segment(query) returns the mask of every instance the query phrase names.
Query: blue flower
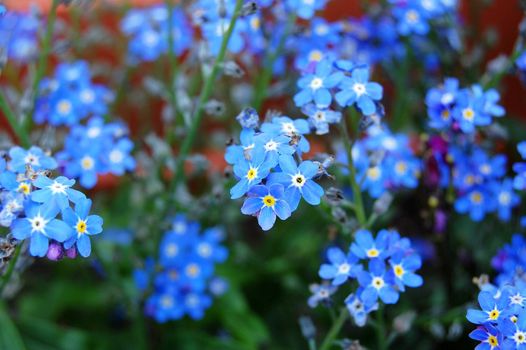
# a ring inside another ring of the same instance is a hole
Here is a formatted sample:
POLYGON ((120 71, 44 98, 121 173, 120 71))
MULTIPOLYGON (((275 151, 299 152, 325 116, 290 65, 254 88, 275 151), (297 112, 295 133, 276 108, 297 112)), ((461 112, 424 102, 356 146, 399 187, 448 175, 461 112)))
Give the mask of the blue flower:
POLYGON ((526 310, 522 310, 517 316, 516 322, 514 322, 509 319, 504 319, 500 328, 502 329, 502 333, 504 337, 502 349, 507 349, 526 350, 526 310))
POLYGON ((309 19, 313 17, 316 11, 322 10, 325 6, 327 0, 286 0, 286 5, 290 11, 296 13, 300 18, 305 19, 309 19))
POLYGON ((386 270, 384 261, 378 258, 374 258, 369 263, 369 272, 365 271, 360 271, 357 276, 360 286, 364 288, 364 289, 360 296, 365 305, 373 305, 379 298, 386 304, 395 304, 399 298, 399 294, 396 289, 392 272, 386 270))
POLYGON ((70 238, 73 234, 72 229, 63 221, 56 219, 58 209, 45 205, 28 204, 25 208, 25 213, 26 217, 15 220, 12 224, 11 228, 13 237, 19 240, 30 238, 30 255, 42 257, 46 255, 49 244, 49 239, 53 239, 59 242, 63 242, 70 238))
POLYGON ((309 289, 312 294, 308 299, 308 303, 309 307, 313 308, 317 307, 319 303, 324 303, 328 304, 330 300, 330 296, 336 292, 337 287, 331 284, 313 284, 309 286, 309 289))
POLYGON ((284 187, 279 184, 273 184, 269 186, 260 185, 252 187, 248 193, 248 197, 245 201, 241 209, 241 212, 246 215, 251 215, 256 214, 258 218, 258 222, 261 228, 266 231, 273 227, 277 215, 281 220, 285 220, 291 216, 291 210, 288 203, 284 198, 284 187))
POLYGON ((57 164, 55 160, 51 157, 45 154, 39 147, 33 146, 27 151, 20 147, 16 146, 11 148, 9 152, 10 161, 8 165, 9 169, 15 172, 20 173, 24 173, 26 170, 26 166, 30 166, 33 171, 46 170, 52 170, 56 168, 57 164))
POLYGON ((322 187, 312 180, 318 174, 319 166, 311 161, 304 161, 298 166, 292 156, 286 155, 279 156, 279 164, 282 172, 277 172, 270 174, 268 179, 269 183, 281 183, 285 188, 285 196, 286 200, 289 204, 292 211, 296 210, 299 204, 300 199, 303 197, 308 204, 315 205, 319 205, 324 192, 322 187))
POLYGON ((194 290, 198 291, 202 291, 205 289, 207 280, 212 276, 214 270, 214 266, 212 262, 201 259, 191 255, 186 257, 186 260, 182 263, 181 270, 181 283, 188 285, 194 290))
POLYGON ((498 204, 497 206, 498 216, 501 220, 505 221, 509 221, 511 218, 511 213, 512 209, 520 203, 520 198, 515 192, 513 188, 513 182, 510 178, 506 178, 501 182, 494 182, 490 184, 493 195, 496 199, 498 204))
POLYGON ((273 133, 276 135, 282 134, 292 138, 291 145, 296 146, 298 151, 301 153, 309 152, 310 148, 310 145, 306 138, 303 135, 309 134, 310 130, 309 126, 307 121, 303 119, 297 119, 293 120, 288 117, 276 117, 272 119, 272 123, 263 123, 261 127, 261 131, 265 133, 273 133))
POLYGON ((367 230, 361 229, 356 232, 355 237, 355 242, 353 242, 351 246, 351 250, 358 258, 363 259, 385 258, 389 252, 387 249, 388 247, 389 231, 385 230, 381 230, 377 236, 374 240, 371 232, 367 230))
POLYGON ((253 150, 255 146, 255 130, 248 128, 243 128, 240 133, 240 145, 235 144, 227 147, 225 154, 225 159, 228 164, 234 165, 241 161, 250 159, 253 150))
POLYGON ((475 130, 475 126, 485 126, 491 124, 491 116, 485 113, 484 109, 484 102, 482 98, 473 97, 469 92, 463 91, 458 96, 456 105, 453 111, 453 115, 461 130, 465 133, 471 133, 475 130))
POLYGON ((204 316, 204 312, 211 306, 212 302, 211 297, 204 293, 190 292, 184 296, 184 304, 186 313, 194 320, 202 319, 204 316))
POLYGON ((265 153, 261 149, 256 152, 253 152, 252 157, 249 161, 243 158, 236 163, 233 168, 234 173, 239 180, 239 182, 230 189, 231 199, 236 199, 241 197, 248 192, 251 187, 260 183, 263 179, 267 177, 270 171, 272 165, 265 161, 265 153))
POLYGON ((412 34, 424 35, 428 33, 430 28, 427 20, 423 12, 419 7, 415 6, 407 6, 405 7, 399 6, 394 8, 393 13, 398 21, 397 28, 398 31, 401 35, 406 36, 412 34))
POLYGON ((398 252, 393 255, 389 261, 390 264, 395 277, 395 282, 398 288, 402 291, 406 290, 404 286, 415 287, 420 287, 423 283, 422 278, 418 275, 413 272, 421 267, 421 259, 419 255, 415 254, 406 255, 402 252, 398 252))
POLYGON ((507 295, 502 295, 497 298, 494 297, 493 293, 486 291, 481 291, 478 296, 478 300, 481 310, 475 309, 469 309, 466 316, 469 321, 475 324, 496 323, 508 318, 509 314, 507 311, 508 303, 507 295))
POLYGON ((112 147, 108 149, 107 158, 102 158, 106 163, 108 171, 116 175, 121 176, 127 171, 131 171, 135 169, 136 163, 134 158, 130 154, 133 147, 132 141, 127 138, 122 138, 115 143, 112 147))
POLYGON ((359 327, 364 327, 367 321, 367 317, 369 313, 378 309, 378 304, 379 303, 375 302, 369 305, 364 304, 359 296, 364 290, 360 288, 357 292, 349 295, 345 300, 345 304, 349 312, 355 323, 359 327))
POLYGON ((459 92, 459 81, 455 78, 446 78, 441 86, 437 88, 433 88, 428 91, 425 98, 428 114, 430 118, 430 127, 438 129, 443 129, 449 127, 452 121, 452 110, 457 98, 458 90, 459 92))
POLYGON ((332 102, 332 96, 329 89, 336 87, 344 77, 343 72, 333 72, 332 60, 325 59, 317 63, 315 74, 308 74, 299 79, 298 86, 302 89, 294 97, 295 106, 301 107, 313 101, 318 108, 327 108, 332 102))
POLYGON ((336 100, 340 106, 345 107, 356 104, 363 114, 368 116, 374 114, 376 111, 375 101, 381 100, 383 93, 383 89, 381 85, 377 83, 369 81, 369 69, 365 68, 357 68, 352 71, 351 77, 344 77, 339 86, 340 90, 335 96, 336 100))
POLYGON ((503 342, 502 333, 496 328, 490 324, 486 324, 481 326, 480 326, 469 334, 469 337, 473 339, 481 342, 476 348, 476 350, 500 350, 503 342))
POLYGON ((291 140, 288 136, 282 135, 275 135, 267 133, 261 133, 255 137, 256 142, 255 146, 263 148, 266 156, 265 161, 269 166, 274 167, 278 164, 278 160, 281 155, 290 155, 294 154, 295 150, 290 144, 291 140))
POLYGON ((341 112, 334 111, 330 109, 322 109, 318 108, 315 104, 310 103, 302 107, 302 112, 309 117, 309 123, 316 131, 315 133, 318 135, 323 135, 329 133, 329 124, 339 123, 341 119, 341 112))
POLYGON ((332 280, 332 284, 335 286, 339 286, 345 282, 350 278, 357 278, 357 273, 361 271, 362 266, 358 264, 357 265, 358 259, 350 250, 347 255, 339 248, 333 247, 328 249, 327 253, 327 257, 330 263, 331 264, 322 264, 319 270, 319 276, 324 279, 328 280, 332 280))
POLYGON ((86 198, 84 194, 71 188, 75 183, 75 180, 66 179, 66 177, 60 176, 53 180, 50 179, 44 176, 39 176, 33 183, 35 187, 39 188, 39 190, 32 191, 31 198, 34 202, 41 203, 54 209, 58 209, 63 210, 69 206, 70 199, 73 203, 77 203, 86 198))
POLYGON ((228 250, 224 247, 219 244, 223 238, 223 233, 221 229, 217 228, 209 228, 204 231, 202 235, 195 244, 195 254, 199 257, 205 260, 210 260, 218 263, 222 263, 227 259, 228 255, 228 250))
POLYGON ((97 215, 89 215, 92 203, 90 199, 82 198, 76 204, 75 211, 69 207, 68 207, 62 212, 63 220, 73 229, 74 235, 71 239, 67 240, 64 244, 64 248, 69 249, 75 244, 80 255, 87 258, 91 252, 91 243, 88 236, 96 235, 102 232, 102 225, 103 221, 101 217, 97 215))
POLYGON ((168 290, 152 294, 146 301, 145 307, 146 313, 155 318, 157 322, 163 323, 172 320, 176 320, 180 319, 184 316, 185 310, 184 306, 178 291, 176 290, 168 290))
POLYGON ((487 213, 494 211, 496 204, 495 199, 489 192, 486 187, 480 186, 474 186, 473 188, 464 194, 457 198, 454 205, 456 211, 462 214, 469 213, 470 217, 473 221, 481 221, 487 213))

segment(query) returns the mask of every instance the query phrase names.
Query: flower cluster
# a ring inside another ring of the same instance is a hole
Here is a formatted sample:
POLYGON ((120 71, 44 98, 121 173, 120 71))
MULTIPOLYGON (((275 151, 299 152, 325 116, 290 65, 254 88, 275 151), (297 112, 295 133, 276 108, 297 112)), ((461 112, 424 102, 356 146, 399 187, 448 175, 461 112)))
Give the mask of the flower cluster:
MULTIPOLYGON (((354 166, 356 169, 358 182, 361 184, 361 189, 368 192, 372 198, 378 198, 387 191, 391 191, 402 188, 415 188, 417 187, 422 167, 421 160, 416 157, 410 145, 410 141, 406 134, 393 134, 383 125, 372 125, 367 129, 365 137, 357 141, 353 147, 352 152, 354 166)), ((347 155, 341 149, 337 154, 337 159, 343 164, 348 164, 347 155)))
POLYGON ((505 245, 492 260, 492 265, 499 273, 496 280, 497 286, 490 283, 482 284, 478 297, 479 309, 469 309, 466 316, 468 320, 479 326, 470 333, 470 337, 480 342, 476 349, 523 349, 526 345, 526 281, 524 273, 526 265, 523 254, 526 250, 526 241, 522 235, 513 235, 511 245, 505 245))
POLYGON ((144 270, 135 270, 135 280, 139 289, 144 291, 153 283, 153 293, 146 299, 145 312, 159 322, 163 322, 180 319, 186 315, 194 319, 201 319, 213 302, 210 294, 219 295, 225 292, 226 286, 222 279, 213 278, 215 265, 223 262, 227 259, 228 253, 227 249, 221 245, 224 235, 223 230, 217 227, 205 229, 202 233, 198 222, 188 220, 183 214, 178 214, 173 220, 171 229, 164 234, 159 249, 159 262, 160 270, 154 270, 153 261, 148 261, 144 270))
MULTIPOLYGON (((336 247, 329 248, 327 252, 328 262, 320 266, 319 275, 323 280, 331 280, 333 286, 339 286, 350 280, 357 280, 359 284, 357 290, 350 294, 345 301, 348 309, 358 326, 365 326, 368 314, 378 308, 378 299, 387 304, 394 304, 398 302, 400 292, 404 292, 406 287, 420 287, 423 283, 423 279, 414 272, 421 267, 421 259, 417 252, 412 248, 409 239, 400 237, 399 233, 393 230, 380 230, 375 239, 370 231, 362 229, 355 233, 355 240, 351 245, 347 253, 336 247)), ((324 294, 328 298, 331 293, 327 289, 324 294)))
MULTIPOLYGON (((298 85, 301 90, 294 96, 294 102, 299 107, 308 106, 309 103, 313 102, 315 106, 320 112, 317 116, 324 116, 323 112, 329 108, 333 101, 333 97, 341 107, 356 106, 364 115, 368 116, 376 114, 378 106, 376 104, 382 97, 383 93, 383 89, 381 85, 370 81, 370 76, 369 68, 365 66, 358 66, 351 62, 342 60, 334 61, 328 58, 316 63, 314 72, 306 74, 299 79, 298 85)), ((337 122, 340 118, 333 118, 331 122, 337 122)))
POLYGON ((108 113, 108 103, 113 100, 113 93, 103 85, 92 83, 90 70, 86 61, 77 61, 70 63, 61 63, 57 67, 53 78, 47 78, 42 80, 39 89, 39 97, 37 98, 34 116, 34 119, 39 125, 46 122, 54 126, 59 126, 64 125, 71 126, 75 125, 85 118, 91 115, 104 115, 108 113))
POLYGON ((148 61, 153 61, 159 58, 163 54, 167 53, 170 47, 170 37, 172 40, 172 48, 173 52, 176 56, 180 56, 190 47, 193 37, 193 31, 189 20, 184 12, 178 8, 173 10, 171 17, 167 8, 163 6, 156 6, 151 8, 141 9, 133 9, 128 12, 121 23, 121 31, 130 37, 129 48, 129 52, 130 56, 137 60, 148 61))
POLYGON ((5 53, 9 59, 21 63, 25 63, 35 58, 38 53, 38 38, 37 33, 40 23, 36 13, 20 13, 9 11, 8 13, 1 3, 0 5, 0 55, 5 53))
MULTIPOLYGON (((324 173, 320 168, 321 164, 309 160, 301 161, 301 155, 310 150, 310 145, 304 135, 310 132, 309 126, 306 120, 300 119, 293 120, 287 117, 274 117, 271 122, 264 122, 260 128, 244 128, 241 132, 240 138, 241 144, 228 146, 225 156, 226 161, 233 166, 233 172, 239 182, 229 191, 233 200, 247 195, 241 211, 244 214, 257 216, 259 224, 263 230, 268 230, 275 224, 276 216, 283 220, 287 219, 297 208, 301 199, 312 205, 318 205, 324 193, 323 188, 314 181, 324 173)), ((242 126, 254 125, 250 118, 240 117, 242 126)))
POLYGON ((498 104, 500 97, 499 93, 495 89, 490 89, 486 91, 479 85, 474 85, 469 88, 460 88, 458 79, 454 78, 446 78, 443 84, 440 86, 429 90, 426 96, 426 102, 430 127, 438 130, 468 133, 473 133, 477 127, 490 125, 493 117, 500 117, 504 116, 505 112, 504 108, 498 104))
POLYGON ((65 140, 64 148, 61 152, 57 153, 57 159, 60 165, 64 170, 64 174, 69 177, 79 179, 80 184, 84 187, 89 189, 95 186, 97 182, 97 175, 104 174, 113 174, 119 176, 123 175, 127 171, 134 171, 136 163, 130 153, 133 148, 133 143, 128 137, 128 131, 126 125, 118 121, 106 124, 102 117, 94 116, 89 119, 86 126, 78 124, 72 127, 65 140))
POLYGON ((37 147, 31 147, 28 151, 18 147, 12 147, 8 154, 8 163, 3 158, 0 162, 0 199, 1 203, 0 220, 0 225, 10 228, 14 238, 21 240, 30 239, 29 251, 31 255, 42 257, 47 254, 50 259, 56 260, 62 257, 65 249, 67 256, 74 257, 77 251, 83 257, 89 256, 91 252, 91 245, 89 236, 98 234, 102 232, 102 219, 96 215, 89 215, 91 201, 82 193, 72 188, 76 182, 63 176, 55 178, 50 178, 50 172, 57 167, 56 161, 37 147))
POLYGON ((457 4, 457 0, 428 0, 424 1, 416 0, 390 0, 389 2, 393 4, 393 8, 392 11, 397 23, 397 29, 400 35, 407 36, 412 34, 421 35, 427 35, 431 27, 430 22, 438 19, 443 18, 452 13, 456 10, 457 4))

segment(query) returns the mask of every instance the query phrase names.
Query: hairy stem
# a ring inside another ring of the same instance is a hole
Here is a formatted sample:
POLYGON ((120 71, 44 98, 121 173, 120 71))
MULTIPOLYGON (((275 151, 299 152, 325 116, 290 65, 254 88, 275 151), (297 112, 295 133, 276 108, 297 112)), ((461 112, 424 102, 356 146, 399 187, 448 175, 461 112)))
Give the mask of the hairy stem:
POLYGON ((348 312, 346 307, 343 307, 340 312, 339 316, 333 324, 327 335, 321 345, 320 350, 329 350, 333 344, 335 339, 338 335, 346 320, 348 316, 348 312))

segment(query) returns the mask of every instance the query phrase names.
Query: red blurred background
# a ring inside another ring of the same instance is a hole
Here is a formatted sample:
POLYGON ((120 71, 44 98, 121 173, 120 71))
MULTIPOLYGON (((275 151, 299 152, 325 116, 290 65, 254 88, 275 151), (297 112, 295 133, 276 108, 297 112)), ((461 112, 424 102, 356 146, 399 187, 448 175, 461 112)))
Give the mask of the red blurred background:
MULTIPOLYGON (((483 8, 479 20, 482 26, 483 30, 494 28, 498 34, 498 41, 488 56, 488 61, 501 54, 509 55, 513 49, 514 43, 518 33, 518 26, 523 14, 517 0, 494 0, 492 5, 483 8)), ((505 77, 503 92, 503 104, 510 115, 526 119, 526 115, 523 111, 524 104, 523 97, 526 93, 525 89, 517 77, 505 77)), ((331 0, 323 16, 330 20, 337 20, 347 16, 360 16, 362 12, 358 1, 341 0, 331 0)), ((38 5, 45 12, 49 10, 52 0, 3 0, 9 10, 25 11, 32 5, 38 5)), ((479 6, 480 0, 459 0, 461 4, 461 12, 464 23, 470 25, 479 21, 471 16, 473 8, 470 3, 475 1, 475 6, 479 6)), ((95 6, 102 3, 119 4, 130 4, 134 6, 148 6, 163 2, 163 0, 95 0, 95 6)), ((66 6, 59 6, 59 12, 61 16, 67 17, 67 10, 66 6)), ((116 21, 111 19, 106 22, 115 25, 116 21)), ((0 125, 4 124, 0 120, 0 125)))

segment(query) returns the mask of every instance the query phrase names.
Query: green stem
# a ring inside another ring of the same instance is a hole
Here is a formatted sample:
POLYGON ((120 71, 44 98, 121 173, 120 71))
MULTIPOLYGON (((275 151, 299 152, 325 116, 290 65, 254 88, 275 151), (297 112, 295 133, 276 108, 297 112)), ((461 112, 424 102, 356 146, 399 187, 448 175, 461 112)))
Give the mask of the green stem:
POLYGON ((352 150, 352 145, 350 137, 348 131, 346 121, 344 116, 339 124, 340 131, 342 135, 342 138, 347 156, 349 167, 349 179, 353 193, 354 206, 357 219, 361 227, 366 227, 367 223, 362 197, 359 185, 356 179, 356 174, 357 174, 353 159, 352 150))
POLYGON ((60 0, 53 0, 52 5, 49 16, 46 26, 46 32, 43 40, 42 51, 41 55, 39 57, 36 75, 32 87, 32 95, 33 101, 32 105, 31 110, 25 121, 25 129, 29 130, 32 124, 32 118, 35 107, 38 91, 39 85, 46 72, 47 68, 48 60, 51 50, 51 45, 54 26, 57 15, 57 9, 60 3, 60 0))
POLYGON ((288 18, 288 20, 276 48, 273 52, 269 51, 270 54, 266 57, 266 65, 263 71, 256 81, 255 94, 252 106, 255 110, 259 111, 261 107, 263 102, 267 96, 268 87, 272 79, 272 75, 275 63, 277 59, 283 50, 286 40, 297 18, 295 13, 292 11, 288 18))
POLYGON ((0 90, 0 109, 7 120, 12 129, 21 145, 25 148, 27 148, 31 145, 28 134, 21 123, 17 119, 14 113, 9 106, 4 95, 0 90))
POLYGON ((173 183, 174 186, 184 178, 184 163, 193 145, 203 118, 204 106, 210 97, 212 91, 215 86, 215 81, 225 57, 227 51, 227 47, 240 14, 240 10, 243 3, 243 0, 236 0, 235 9, 227 30, 223 37, 219 53, 215 61, 210 74, 205 81, 195 112, 192 119, 189 133, 183 141, 176 164, 176 174, 173 183))
POLYGON ((376 313, 377 317, 376 316, 376 321, 375 328, 376 326, 377 344, 377 349, 380 350, 386 350, 387 348, 387 339, 385 331, 385 324, 383 311, 383 307, 380 305, 376 313))
POLYGON ((330 349, 333 344, 335 339, 338 335, 346 320, 348 316, 348 312, 346 307, 343 307, 337 319, 333 324, 327 335, 321 345, 320 350, 326 350, 330 349))
MULTIPOLYGON (((177 58, 175 54, 173 31, 172 24, 173 26, 173 13, 174 11, 173 0, 164 0, 168 11, 168 20, 169 24, 168 29, 168 73, 168 84, 167 88, 170 102, 176 121, 178 120, 183 126, 184 124, 183 117, 177 102, 174 86, 179 70, 177 58)), ((170 145, 173 141, 174 137, 174 130, 167 130, 165 137, 170 145)))
POLYGON ((20 255, 22 246, 22 242, 19 242, 15 249, 13 257, 9 263, 7 270, 2 279, 2 281, 0 285, 0 295, 1 295, 4 289, 10 280, 15 268, 16 264, 17 261, 20 255))

